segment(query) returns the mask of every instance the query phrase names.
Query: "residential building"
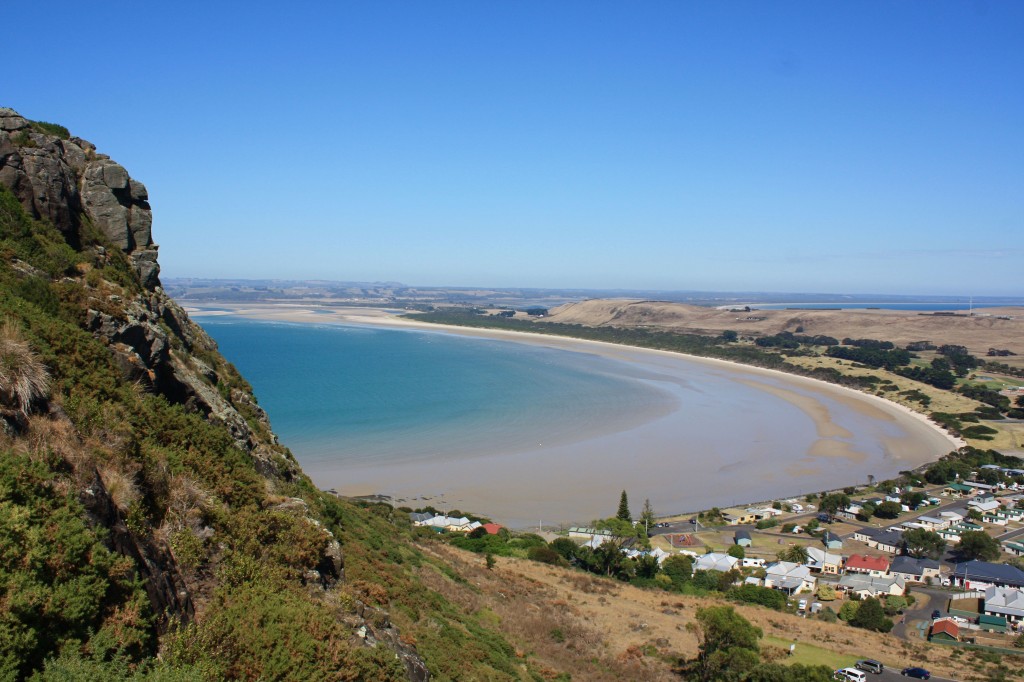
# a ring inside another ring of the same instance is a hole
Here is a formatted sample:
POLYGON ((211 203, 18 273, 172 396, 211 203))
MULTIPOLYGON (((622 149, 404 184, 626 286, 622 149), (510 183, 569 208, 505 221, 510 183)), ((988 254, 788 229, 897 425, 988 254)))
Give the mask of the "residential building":
POLYGON ((830 531, 826 531, 822 536, 823 543, 827 549, 842 549, 843 545, 843 541, 841 537, 830 531))
POLYGON ((750 547, 752 544, 752 539, 750 533, 744 530, 739 530, 734 535, 734 543, 739 546, 744 547, 750 547))
POLYGON ((721 511, 721 515, 728 525, 745 525, 755 523, 758 519, 757 514, 748 509, 729 508, 721 511))
POLYGON ((902 544, 902 533, 891 529, 881 529, 865 528, 855 532, 854 539, 867 543, 869 547, 894 554, 898 552, 902 544))
POLYGON ((929 578, 936 580, 940 577, 940 563, 934 560, 923 558, 916 558, 908 556, 898 556, 893 559, 889 567, 889 576, 901 576, 905 582, 925 582, 929 578))
POLYGON ((958 624, 950 618, 942 618, 933 622, 930 629, 928 637, 929 641, 934 641, 957 642, 960 638, 960 629, 958 624))
POLYGON ((839 589, 848 593, 855 593, 864 598, 890 595, 901 596, 905 593, 906 583, 900 576, 884 576, 880 577, 863 574, 847 574, 840 577, 839 589))
POLYGON ((884 557, 879 557, 867 555, 852 555, 845 561, 845 569, 847 573, 859 573, 877 577, 885 576, 888 572, 890 561, 884 557))
POLYGON ((727 554, 721 553, 708 553, 697 558, 693 566, 693 570, 698 570, 726 572, 735 568, 740 563, 738 559, 727 554))
POLYGON ((967 589, 984 589, 990 586, 995 586, 1009 588, 1024 588, 1024 572, 1013 566, 974 560, 956 565, 953 574, 953 581, 955 586, 967 589))
POLYGON ((984 614, 1002 617, 1008 622, 1016 623, 1024 622, 1024 591, 1017 589, 1005 588, 990 586, 984 590, 984 614))
POLYGON ((805 592, 813 592, 816 584, 816 578, 812 575, 809 566, 792 562, 781 561, 769 564, 765 567, 766 573, 763 586, 783 591, 790 595, 805 592))
POLYGON ((838 554, 834 554, 815 547, 807 547, 808 557, 806 564, 812 571, 827 574, 837 575, 841 572, 843 563, 843 557, 838 554))

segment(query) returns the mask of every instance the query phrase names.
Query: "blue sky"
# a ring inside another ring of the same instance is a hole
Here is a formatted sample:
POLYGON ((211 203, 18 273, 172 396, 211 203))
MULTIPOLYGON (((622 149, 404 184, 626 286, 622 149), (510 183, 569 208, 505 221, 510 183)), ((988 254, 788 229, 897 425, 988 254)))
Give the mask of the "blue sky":
POLYGON ((333 2, 253 3, 48 3, 45 22, 30 2, 5 7, 5 56, 0 102, 31 118, 62 123, 121 163, 150 190, 164 276, 313 278, 462 286, 508 286, 1024 296, 1024 2, 1000 2, 333 2))

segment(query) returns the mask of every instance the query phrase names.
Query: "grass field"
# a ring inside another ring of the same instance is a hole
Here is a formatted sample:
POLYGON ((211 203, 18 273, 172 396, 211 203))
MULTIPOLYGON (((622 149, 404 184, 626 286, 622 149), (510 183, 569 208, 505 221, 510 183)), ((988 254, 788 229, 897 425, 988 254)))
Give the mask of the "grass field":
MULTIPOLYGON (((789 664, 801 663, 807 665, 826 665, 834 670, 846 667, 852 667, 858 659, 858 657, 838 653, 809 644, 797 641, 793 655, 785 657, 782 662, 789 664)), ((761 639, 762 646, 774 646, 787 651, 794 641, 768 636, 761 639)))

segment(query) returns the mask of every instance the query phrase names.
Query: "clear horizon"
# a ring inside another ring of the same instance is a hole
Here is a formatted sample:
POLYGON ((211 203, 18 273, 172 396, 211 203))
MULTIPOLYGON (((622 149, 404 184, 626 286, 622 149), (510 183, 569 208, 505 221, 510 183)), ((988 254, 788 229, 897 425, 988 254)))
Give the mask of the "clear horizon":
MULTIPOLYGON (((13 31, 5 46, 10 54, 31 56, 31 68, 8 69, 0 102, 30 118, 61 123, 108 154, 149 187, 164 277, 433 282, 462 287, 768 292, 870 291, 886 295, 1024 296, 1024 206, 1024 4, 951 2, 837 5, 804 2, 707 4, 656 2, 634 7, 605 2, 486 4, 397 2, 293 5, 176 3, 172 6, 86 6, 61 0, 47 8, 61 20, 47 24, 44 50, 35 31, 13 31)), ((23 3, 6 9, 9 25, 35 25, 36 9, 23 3)))

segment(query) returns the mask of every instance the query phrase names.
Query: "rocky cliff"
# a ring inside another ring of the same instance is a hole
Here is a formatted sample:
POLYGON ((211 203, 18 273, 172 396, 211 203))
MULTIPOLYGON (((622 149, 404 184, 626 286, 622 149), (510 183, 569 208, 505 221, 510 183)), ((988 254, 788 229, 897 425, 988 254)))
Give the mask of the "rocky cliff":
POLYGON ((342 507, 314 488, 273 432, 249 385, 218 352, 215 342, 161 289, 147 188, 117 163, 59 125, 30 121, 10 109, 0 109, 0 370, 0 523, 15 530, 0 539, 0 676, 18 680, 73 655, 75 666, 98 664, 112 680, 111 660, 135 670, 154 669, 152 654, 163 651, 162 662, 199 679, 230 678, 305 679, 428 679, 427 667, 366 589, 347 590, 339 533, 342 507), (35 551, 54 555, 38 566, 12 559, 35 551), (45 541, 46 530, 75 535, 71 545, 45 541), (22 594, 29 583, 42 594, 64 594, 36 601, 22 594), (294 647, 295 668, 281 663, 280 647, 294 647), (263 625, 276 620, 274 640, 261 643, 263 625), (239 622, 254 614, 259 624, 239 629, 239 622))

